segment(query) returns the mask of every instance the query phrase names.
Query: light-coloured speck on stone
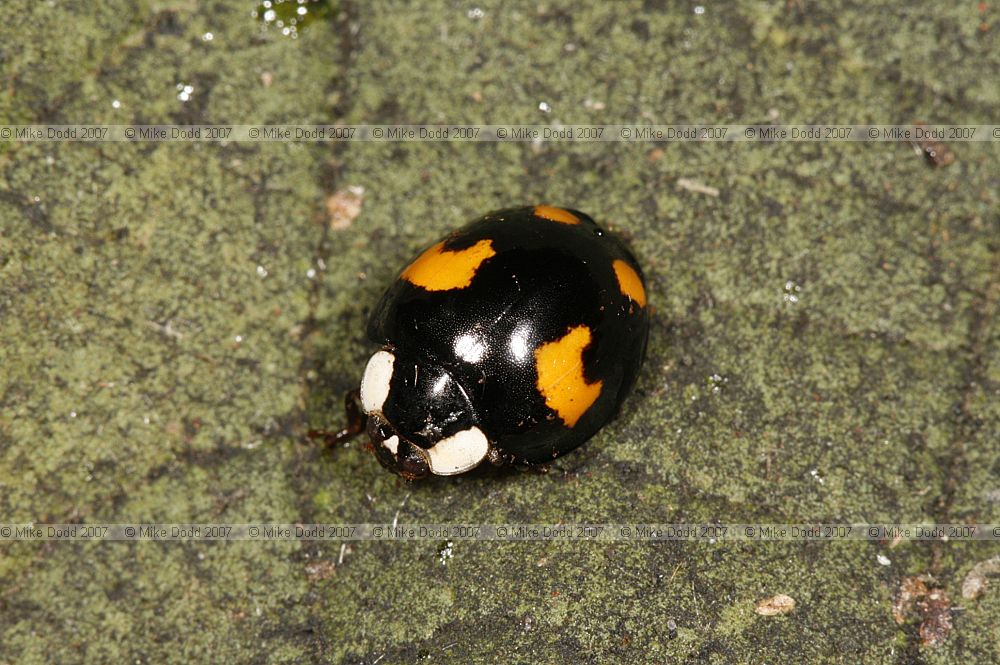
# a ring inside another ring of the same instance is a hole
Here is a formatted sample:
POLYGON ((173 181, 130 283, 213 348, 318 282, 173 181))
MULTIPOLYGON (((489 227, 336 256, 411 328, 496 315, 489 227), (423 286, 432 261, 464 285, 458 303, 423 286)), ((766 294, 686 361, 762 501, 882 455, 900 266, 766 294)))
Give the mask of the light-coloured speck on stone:
POLYGON ((794 609, 796 604, 793 598, 785 594, 777 594, 777 595, 758 601, 756 608, 756 613, 763 616, 775 616, 788 614, 794 609))
POLYGON ((1000 556, 996 556, 978 563, 969 571, 963 582, 961 589, 962 597, 968 599, 975 599, 984 593, 988 585, 987 576, 994 575, 1000 575, 1000 556))
POLYGON ((439 549, 439 560, 442 565, 447 565, 448 560, 453 558, 453 541, 448 541, 439 549))
POLYGON ((327 579, 334 575, 336 571, 336 565, 332 560, 326 559, 319 559, 308 563, 305 567, 305 571, 309 581, 316 582, 327 579))
POLYGON ((686 178, 679 178, 676 183, 678 189, 690 191, 703 194, 714 197, 719 197, 720 191, 718 188, 702 184, 692 179, 686 178))
POLYGON ((330 228, 334 230, 343 230, 349 228, 361 211, 365 193, 365 188, 361 186, 349 186, 330 195, 326 200, 326 207, 328 215, 330 228))
POLYGON ((784 286, 783 300, 787 303, 794 304, 798 302, 800 298, 798 294, 802 291, 802 287, 792 280, 787 280, 784 286))
POLYGON ((713 394, 718 394, 722 392, 722 387, 728 383, 728 378, 717 373, 713 373, 708 380, 709 385, 713 394))

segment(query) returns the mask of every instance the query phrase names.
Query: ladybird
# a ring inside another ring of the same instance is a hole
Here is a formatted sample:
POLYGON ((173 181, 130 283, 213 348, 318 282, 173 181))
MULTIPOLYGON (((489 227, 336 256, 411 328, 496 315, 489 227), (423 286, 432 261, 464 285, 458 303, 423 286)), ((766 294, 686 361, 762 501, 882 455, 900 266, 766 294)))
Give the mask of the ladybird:
POLYGON ((623 242, 578 210, 541 205, 491 212, 428 247, 400 272, 373 310, 366 330, 371 341, 381 347, 367 360, 357 399, 347 398, 351 424, 328 439, 338 441, 366 428, 372 450, 383 467, 409 480, 432 475, 450 476, 465 473, 484 463, 546 468, 544 464, 579 447, 616 415, 639 374, 647 343, 649 320, 647 295, 641 267, 623 242))

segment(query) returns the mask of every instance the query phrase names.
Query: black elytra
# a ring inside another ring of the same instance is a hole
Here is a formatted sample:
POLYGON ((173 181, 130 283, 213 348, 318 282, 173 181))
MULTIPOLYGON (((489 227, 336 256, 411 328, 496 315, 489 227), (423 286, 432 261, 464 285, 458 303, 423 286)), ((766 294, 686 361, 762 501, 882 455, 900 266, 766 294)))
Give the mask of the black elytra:
POLYGON ((649 317, 642 271, 625 244, 581 211, 537 205, 494 211, 455 231, 424 252, 397 276, 375 307, 368 323, 368 337, 382 348, 370 361, 360 390, 372 447, 381 465, 407 478, 463 473, 483 462, 540 466, 578 447, 616 416, 640 369, 647 344, 649 317))

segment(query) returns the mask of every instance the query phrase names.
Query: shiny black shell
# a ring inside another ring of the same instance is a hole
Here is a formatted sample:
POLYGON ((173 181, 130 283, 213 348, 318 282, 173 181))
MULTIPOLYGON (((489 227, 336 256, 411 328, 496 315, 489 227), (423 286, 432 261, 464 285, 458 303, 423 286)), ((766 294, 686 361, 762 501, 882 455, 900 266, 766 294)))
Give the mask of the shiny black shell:
MULTIPOLYGON (((647 342, 649 318, 643 285, 639 295, 626 293, 614 267, 616 261, 627 263, 641 282, 643 273, 631 252, 616 238, 580 211, 536 206, 501 210, 486 215, 444 238, 444 250, 459 251, 488 239, 495 254, 480 264, 467 287, 431 291, 407 281, 402 271, 373 310, 367 330, 372 341, 416 359, 419 364, 444 368, 465 392, 474 411, 471 419, 485 432, 496 455, 504 462, 519 464, 543 464, 578 447, 618 413, 640 370, 647 342), (579 357, 586 383, 600 382, 600 392, 595 401, 570 425, 549 405, 539 387, 538 348, 586 325, 591 338, 579 357), (566 212, 579 223, 561 223, 535 214, 546 209, 566 212)), ((415 415, 426 405, 413 405, 415 415)))

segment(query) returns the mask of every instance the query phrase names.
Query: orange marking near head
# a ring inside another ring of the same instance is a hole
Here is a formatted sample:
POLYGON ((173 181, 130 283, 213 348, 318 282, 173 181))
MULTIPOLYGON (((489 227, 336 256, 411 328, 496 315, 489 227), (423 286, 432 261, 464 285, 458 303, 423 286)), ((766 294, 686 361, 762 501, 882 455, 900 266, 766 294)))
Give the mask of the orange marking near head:
POLYGON ((635 270, 626 262, 620 259, 616 259, 613 263, 613 267, 618 281, 621 292, 635 302, 641 307, 645 307, 647 301, 643 282, 635 270))
POLYGON ((603 381, 588 383, 584 377, 582 353, 591 343, 591 331, 586 325, 572 327, 562 338, 542 345, 535 350, 535 355, 538 378, 537 387, 545 399, 546 405, 557 413, 567 426, 573 427, 579 419, 596 400, 601 393, 603 381))
POLYGON ((568 211, 557 207, 546 205, 539 205, 534 208, 534 215, 552 221, 561 223, 574 225, 580 223, 580 219, 568 211))
POLYGON ((440 242, 427 250, 403 271, 401 277, 413 284, 429 291, 441 291, 464 288, 470 285, 478 269, 483 262, 496 254, 492 247, 492 240, 484 239, 465 249, 451 251, 444 249, 445 240, 440 242))

